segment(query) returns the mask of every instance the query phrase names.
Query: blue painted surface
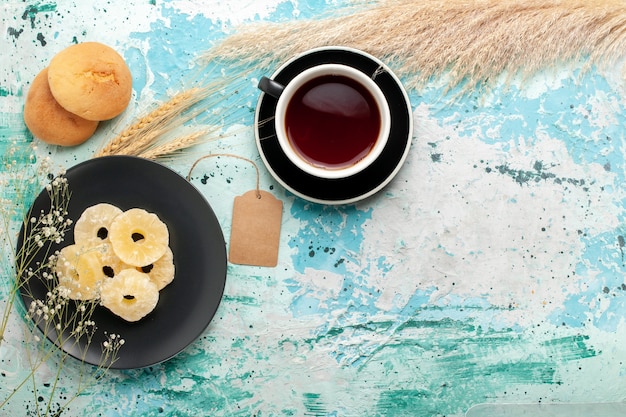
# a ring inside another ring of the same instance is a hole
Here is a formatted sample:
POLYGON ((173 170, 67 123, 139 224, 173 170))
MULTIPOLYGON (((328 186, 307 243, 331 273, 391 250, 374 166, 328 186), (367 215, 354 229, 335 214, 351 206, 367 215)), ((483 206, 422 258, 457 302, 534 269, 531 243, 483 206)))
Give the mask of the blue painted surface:
MULTIPOLYGON (((243 104, 232 118, 245 127, 240 134, 203 146, 201 152, 232 153, 255 160, 261 169, 261 188, 271 191, 285 203, 279 265, 272 269, 229 265, 226 292, 216 318, 202 337, 176 358, 148 369, 110 373, 79 396, 63 415, 140 416, 351 416, 460 416, 473 404, 488 401, 618 401, 623 399, 624 319, 626 292, 624 285, 624 101, 621 87, 595 71, 585 74, 564 69, 560 74, 540 74, 530 84, 499 87, 487 98, 470 95, 450 105, 442 104, 442 90, 434 87, 411 92, 416 128, 410 156, 397 178, 375 197, 353 205, 335 207, 309 203, 282 189, 264 169, 253 142, 252 122, 257 93, 251 80, 243 80, 243 104)), ((5 80, 0 80, 1 146, 5 149, 16 136, 24 150, 31 141, 19 118, 26 85, 52 55, 71 42, 98 39, 120 49, 131 67, 138 107, 161 100, 184 85, 197 68, 189 61, 231 31, 228 2, 216 1, 213 9, 202 2, 102 2, 92 8, 72 2, 9 2, 2 22, 15 30, 7 38, 15 64, 0 66, 5 80), (81 12, 90 18, 75 19, 81 12)), ((192 180, 212 204, 227 236, 233 197, 253 187, 252 171, 226 157, 200 165, 192 180)), ((265 15, 253 14, 246 19, 279 21, 311 17, 336 7, 331 1, 267 2, 265 15)), ((0 346, 1 394, 25 373, 17 321, 10 342, 0 346)), ((76 149, 60 150, 39 145, 40 156, 50 154, 55 162, 68 167, 89 157, 95 146, 92 142, 76 149)), ((68 395, 76 383, 81 366, 71 361, 61 377, 68 395)), ((26 391, 6 407, 13 412, 35 401, 26 391)), ((105 140, 117 128, 113 122, 101 127, 94 141, 105 140)), ((171 166, 185 174, 190 161, 178 161, 171 166)))

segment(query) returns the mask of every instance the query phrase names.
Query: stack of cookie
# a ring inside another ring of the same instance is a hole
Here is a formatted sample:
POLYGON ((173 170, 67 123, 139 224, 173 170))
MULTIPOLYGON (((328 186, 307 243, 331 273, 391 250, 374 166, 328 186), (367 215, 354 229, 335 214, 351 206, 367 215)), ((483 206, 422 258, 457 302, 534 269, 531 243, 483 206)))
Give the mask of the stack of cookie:
POLYGON ((26 125, 33 135, 46 143, 64 146, 74 146, 84 142, 93 135, 100 121, 112 119, 124 111, 130 101, 132 90, 132 78, 130 70, 121 55, 109 46, 96 42, 87 42, 73 45, 63 50, 53 57, 48 67, 42 70, 34 79, 27 95, 24 110, 24 118, 26 125))

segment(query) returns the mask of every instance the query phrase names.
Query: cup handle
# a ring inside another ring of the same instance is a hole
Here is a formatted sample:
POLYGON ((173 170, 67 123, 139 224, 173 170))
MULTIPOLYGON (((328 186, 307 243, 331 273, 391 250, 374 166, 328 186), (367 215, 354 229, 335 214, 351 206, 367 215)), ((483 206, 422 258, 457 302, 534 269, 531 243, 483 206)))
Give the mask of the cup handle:
POLYGON ((283 91, 285 87, 275 81, 263 76, 260 80, 258 84, 258 88, 267 94, 277 99, 279 98, 283 91))

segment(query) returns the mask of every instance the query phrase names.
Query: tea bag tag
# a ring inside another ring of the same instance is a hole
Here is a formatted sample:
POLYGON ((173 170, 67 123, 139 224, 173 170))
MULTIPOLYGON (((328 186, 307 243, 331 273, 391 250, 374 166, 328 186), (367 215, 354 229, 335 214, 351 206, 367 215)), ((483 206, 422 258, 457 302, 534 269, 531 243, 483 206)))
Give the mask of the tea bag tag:
POLYGON ((282 218, 282 202, 274 197, 271 193, 256 189, 249 191, 240 196, 235 197, 233 208, 230 242, 229 259, 231 263, 246 265, 273 267, 277 265, 280 233, 282 218))
POLYGON ((191 181, 191 174, 195 167, 204 159, 219 156, 226 156, 246 161, 254 167, 256 172, 256 188, 239 196, 235 197, 232 216, 229 255, 229 261, 236 264, 273 267, 278 264, 278 253, 282 220, 282 201, 278 200, 269 192, 261 191, 259 187, 260 178, 258 166, 251 160, 234 154, 210 154, 201 157, 194 162, 187 176, 187 180, 191 181))

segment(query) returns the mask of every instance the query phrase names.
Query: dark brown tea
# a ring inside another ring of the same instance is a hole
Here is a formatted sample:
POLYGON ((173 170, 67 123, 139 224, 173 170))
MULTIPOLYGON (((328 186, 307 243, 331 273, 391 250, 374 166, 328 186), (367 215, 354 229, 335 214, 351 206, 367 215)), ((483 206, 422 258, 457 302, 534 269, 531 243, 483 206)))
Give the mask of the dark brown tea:
POLYGON ((353 165, 366 156, 373 147, 378 137, 381 126, 380 113, 375 99, 367 89, 356 81, 342 75, 324 75, 307 82, 296 91, 287 108, 285 116, 285 129, 294 150, 310 163, 314 165, 331 169, 335 169, 353 165))

